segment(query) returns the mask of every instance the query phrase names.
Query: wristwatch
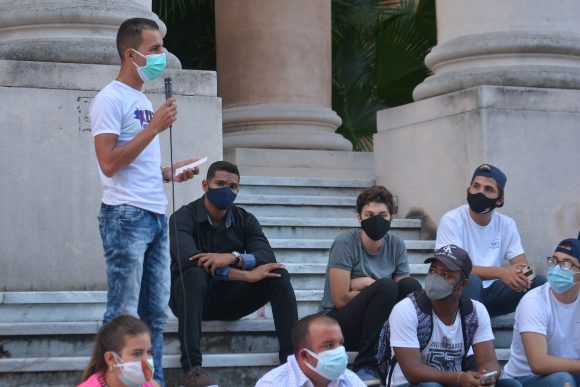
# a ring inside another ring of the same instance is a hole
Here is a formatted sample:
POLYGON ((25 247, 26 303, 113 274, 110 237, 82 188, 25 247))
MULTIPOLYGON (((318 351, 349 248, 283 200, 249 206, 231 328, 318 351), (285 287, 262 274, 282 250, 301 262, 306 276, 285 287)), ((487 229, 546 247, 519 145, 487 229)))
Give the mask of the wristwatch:
POLYGON ((243 259, 242 255, 238 252, 233 250, 231 254, 235 257, 235 260, 233 264, 229 266, 236 267, 243 259))

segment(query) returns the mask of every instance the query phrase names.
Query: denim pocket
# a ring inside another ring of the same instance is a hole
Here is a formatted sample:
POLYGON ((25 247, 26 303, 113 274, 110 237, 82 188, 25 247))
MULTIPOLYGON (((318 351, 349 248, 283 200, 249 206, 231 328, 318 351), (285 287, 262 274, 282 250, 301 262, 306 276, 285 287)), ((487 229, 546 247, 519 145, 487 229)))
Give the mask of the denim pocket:
POLYGON ((129 205, 120 205, 118 214, 120 223, 133 223, 139 221, 145 217, 145 210, 129 205))

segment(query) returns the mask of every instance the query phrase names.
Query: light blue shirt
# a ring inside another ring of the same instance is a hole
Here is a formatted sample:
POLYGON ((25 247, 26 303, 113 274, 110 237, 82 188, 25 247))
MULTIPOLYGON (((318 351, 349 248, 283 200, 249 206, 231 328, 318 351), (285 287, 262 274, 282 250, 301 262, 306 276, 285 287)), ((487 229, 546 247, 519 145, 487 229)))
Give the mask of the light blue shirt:
MULTIPOLYGON (((313 384, 307 376, 301 370, 293 354, 287 357, 287 363, 280 366, 270 371, 266 374, 257 382, 256 387, 277 387, 281 386, 288 387, 313 387, 313 384)), ((327 387, 366 387, 365 383, 361 381, 355 373, 348 369, 346 369, 344 373, 335 381, 330 381, 327 387)))

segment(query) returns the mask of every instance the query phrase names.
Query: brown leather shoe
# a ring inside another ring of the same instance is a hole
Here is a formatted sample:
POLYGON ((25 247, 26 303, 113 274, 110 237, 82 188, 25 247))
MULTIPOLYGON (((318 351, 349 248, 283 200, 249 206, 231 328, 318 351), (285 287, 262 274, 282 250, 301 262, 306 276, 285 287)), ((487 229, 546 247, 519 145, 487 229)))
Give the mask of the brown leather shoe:
POLYGON ((218 384, 211 379, 204 369, 200 366, 195 366, 185 373, 182 378, 180 382, 180 386, 185 387, 218 387, 218 384))

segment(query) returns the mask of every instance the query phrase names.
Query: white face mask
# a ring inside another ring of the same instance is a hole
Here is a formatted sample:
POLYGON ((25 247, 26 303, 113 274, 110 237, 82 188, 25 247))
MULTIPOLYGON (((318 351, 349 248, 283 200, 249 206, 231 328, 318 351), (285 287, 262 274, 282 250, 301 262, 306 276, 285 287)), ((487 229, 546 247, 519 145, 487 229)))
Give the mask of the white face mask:
POLYGON ((145 361, 141 360, 142 361, 123 362, 120 356, 114 352, 112 353, 118 363, 114 366, 122 369, 119 378, 123 383, 130 387, 138 387, 148 382, 152 377, 154 370, 153 360, 150 358, 145 361))

